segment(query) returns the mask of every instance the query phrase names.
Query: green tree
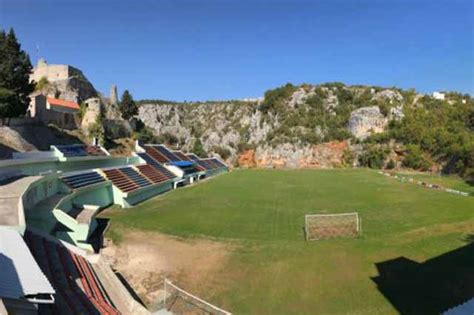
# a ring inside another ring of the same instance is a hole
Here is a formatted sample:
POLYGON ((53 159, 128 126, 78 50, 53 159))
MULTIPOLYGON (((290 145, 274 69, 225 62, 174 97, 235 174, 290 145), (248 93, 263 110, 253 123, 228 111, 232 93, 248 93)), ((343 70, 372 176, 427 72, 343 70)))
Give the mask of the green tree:
POLYGON ((403 161, 403 165, 410 168, 424 170, 428 170, 430 166, 430 163, 423 157, 423 153, 419 146, 418 145, 410 144, 411 145, 407 145, 407 153, 403 161))
POLYGON ((17 40, 16 36, 12 28, 7 34, 4 30, 0 30, 0 116, 2 119, 24 115, 28 107, 30 100, 28 95, 34 91, 35 83, 29 81, 29 77, 32 67, 30 59, 27 53, 21 49, 21 46, 17 40))
POLYGON ((204 149, 203 145, 200 139, 201 138, 197 138, 194 143, 192 150, 193 153, 200 157, 207 157, 207 153, 204 149))
POLYGON ((138 108, 135 102, 134 101, 132 96, 128 90, 125 90, 122 96, 120 105, 120 109, 122 117, 122 118, 127 120, 138 114, 138 108))

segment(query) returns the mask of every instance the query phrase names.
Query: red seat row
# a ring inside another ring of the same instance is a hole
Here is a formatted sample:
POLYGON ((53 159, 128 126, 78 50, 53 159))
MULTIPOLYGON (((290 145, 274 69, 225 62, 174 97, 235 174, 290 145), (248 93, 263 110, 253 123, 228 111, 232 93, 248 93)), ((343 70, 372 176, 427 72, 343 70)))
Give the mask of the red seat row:
POLYGON ((108 179, 117 187, 122 191, 125 192, 129 192, 137 189, 141 187, 137 184, 126 175, 118 169, 110 169, 108 170, 103 170, 107 178, 108 179))
POLYGON ((164 174, 157 169, 147 164, 143 165, 141 165, 137 166, 137 167, 141 173, 154 183, 159 183, 165 181, 169 179, 169 177, 164 174))
POLYGON ((43 305, 39 306, 47 313, 58 314, 120 314, 108 298, 106 293, 90 264, 84 257, 74 254, 61 244, 49 240, 28 230, 25 232, 25 240, 36 261, 56 291, 55 298, 55 303, 52 305, 43 305))

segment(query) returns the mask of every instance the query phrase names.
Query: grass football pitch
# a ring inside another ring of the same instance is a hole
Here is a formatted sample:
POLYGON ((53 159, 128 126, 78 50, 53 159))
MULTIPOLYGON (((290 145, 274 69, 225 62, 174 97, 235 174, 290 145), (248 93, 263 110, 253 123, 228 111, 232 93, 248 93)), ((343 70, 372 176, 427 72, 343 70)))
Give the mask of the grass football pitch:
POLYGON ((393 180, 369 170, 342 170, 237 170, 198 184, 161 195, 130 209, 111 209, 102 214, 112 219, 109 233, 117 242, 128 229, 153 231, 189 239, 210 239, 232 245, 231 256, 212 277, 212 286, 192 287, 193 293, 235 314, 438 314, 474 294, 474 249, 474 197, 464 197, 393 180), (358 212, 362 220, 362 237, 355 239, 340 239, 304 242, 304 214, 358 212))

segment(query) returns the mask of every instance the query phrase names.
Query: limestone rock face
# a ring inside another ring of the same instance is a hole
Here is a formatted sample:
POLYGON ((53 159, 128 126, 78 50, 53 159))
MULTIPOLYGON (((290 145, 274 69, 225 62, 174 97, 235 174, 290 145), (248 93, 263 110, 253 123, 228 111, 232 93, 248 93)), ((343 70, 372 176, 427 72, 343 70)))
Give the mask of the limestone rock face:
POLYGON ((389 89, 385 89, 376 93, 375 94, 373 98, 377 100, 384 99, 388 99, 392 105, 395 101, 401 102, 403 99, 403 97, 400 92, 393 90, 389 89))
POLYGON ((378 106, 371 106, 367 107, 362 107, 358 109, 353 111, 350 116, 348 124, 348 129, 356 138, 360 139, 364 139, 373 133, 378 133, 383 132, 388 123, 388 119, 384 117, 380 110, 378 106))
POLYGON ((318 145, 309 146, 300 146, 288 143, 283 144, 276 147, 267 146, 259 147, 255 150, 248 150, 239 155, 238 160, 239 166, 244 167, 279 168, 331 168, 340 166, 344 164, 344 152, 352 149, 346 140, 341 142, 331 142, 318 145))
POLYGON ((289 102, 288 101, 288 106, 292 108, 296 108, 300 105, 304 104, 305 100, 311 96, 314 95, 314 88, 312 88, 308 91, 302 87, 293 93, 293 94, 289 102))

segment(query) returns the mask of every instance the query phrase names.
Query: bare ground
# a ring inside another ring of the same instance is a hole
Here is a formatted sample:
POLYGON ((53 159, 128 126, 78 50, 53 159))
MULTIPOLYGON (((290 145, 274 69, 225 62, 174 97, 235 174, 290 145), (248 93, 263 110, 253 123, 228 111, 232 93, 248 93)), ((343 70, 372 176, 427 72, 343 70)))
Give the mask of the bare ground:
POLYGON ((103 255, 107 257, 116 271, 121 274, 144 302, 148 305, 152 305, 159 297, 159 290, 163 288, 163 277, 166 277, 184 289, 192 293, 208 292, 212 291, 213 279, 218 277, 229 257, 233 246, 211 240, 201 239, 185 240, 154 232, 128 231, 123 234, 123 240, 118 247, 110 243, 103 251, 103 255))

